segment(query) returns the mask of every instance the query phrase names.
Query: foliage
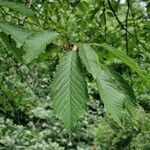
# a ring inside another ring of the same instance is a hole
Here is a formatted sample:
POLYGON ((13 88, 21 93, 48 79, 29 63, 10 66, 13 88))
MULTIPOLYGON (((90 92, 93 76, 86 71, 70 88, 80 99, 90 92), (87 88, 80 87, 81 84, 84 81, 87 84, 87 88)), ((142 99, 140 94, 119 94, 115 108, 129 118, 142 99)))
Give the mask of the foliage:
POLYGON ((142 150, 146 149, 147 150, 150 148, 149 139, 149 132, 147 126, 149 123, 149 114, 145 114, 140 112, 141 114, 138 121, 140 125, 138 128, 138 130, 133 127, 132 124, 130 124, 128 119, 126 119, 127 124, 126 124, 124 129, 123 130, 115 126, 114 125, 114 124, 110 122, 110 124, 105 120, 101 118, 99 121, 99 126, 93 129, 93 133, 95 134, 95 142, 97 145, 98 149, 108 149, 108 148, 112 150, 118 149, 122 149, 129 150, 127 149, 136 150, 142 150), (144 119, 142 119, 142 118, 146 118, 144 119), (138 131, 141 130, 140 132, 138 131))
POLYGON ((98 89, 107 112, 111 115, 113 119, 121 125, 121 121, 125 113, 125 111, 129 113, 132 117, 135 116, 136 112, 135 108, 134 108, 136 105, 136 100, 134 94, 134 93, 130 87, 122 78, 107 67, 103 65, 104 66, 100 65, 99 64, 98 58, 96 54, 88 45, 84 45, 82 50, 81 48, 80 50, 84 51, 84 53, 80 52, 80 56, 85 64, 87 68, 95 78, 97 83, 98 89), (111 98, 111 102, 110 100, 111 98))
POLYGON ((23 0, 2 0, 0 3, 0 100, 0 127, 0 145, 1 149, 41 149, 45 150, 50 149, 99 149, 149 149, 149 125, 148 127, 149 109, 150 66, 149 62, 150 58, 149 49, 150 48, 149 19, 150 1, 142 0, 126 0, 125 2, 114 0, 72 0, 68 1, 64 0, 37 1, 31 0, 27 1, 23 0), (68 136, 68 132, 71 137, 70 142, 68 136))

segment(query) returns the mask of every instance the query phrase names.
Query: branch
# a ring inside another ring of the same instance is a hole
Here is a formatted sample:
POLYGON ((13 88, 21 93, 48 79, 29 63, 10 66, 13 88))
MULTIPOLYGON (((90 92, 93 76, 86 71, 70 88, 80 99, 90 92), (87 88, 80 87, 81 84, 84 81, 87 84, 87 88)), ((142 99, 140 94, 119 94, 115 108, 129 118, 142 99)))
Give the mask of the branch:
POLYGON ((128 29, 128 23, 129 9, 129 5, 130 5, 128 0, 127 1, 127 7, 128 5, 126 16, 126 46, 127 56, 129 52, 128 47, 128 31, 127 33, 128 29))
POLYGON ((126 29, 122 23, 119 19, 114 9, 109 0, 107 0, 110 8, 114 15, 114 16, 121 27, 123 29, 126 31, 126 29))
MULTIPOLYGON (((128 22, 129 12, 130 4, 128 0, 127 1, 127 7, 126 20, 126 48, 127 56, 129 54, 128 43, 128 31, 127 33, 128 29, 128 22)), ((129 67, 127 68, 130 80, 131 86, 133 85, 131 71, 129 67)))
MULTIPOLYGON (((110 2, 110 0, 107 0, 110 8, 114 15, 114 16, 116 19, 121 28, 121 29, 125 30, 128 34, 134 37, 136 35, 134 35, 127 30, 119 19, 115 11, 110 2)), ((141 41, 137 39, 138 43, 142 44, 141 45, 146 51, 150 52, 150 50, 146 47, 145 47, 144 43, 141 42, 141 41)))
POLYGON ((105 35, 106 37, 107 28, 107 24, 106 20, 107 22, 106 17, 106 7, 105 0, 104 1, 104 6, 103 10, 104 16, 105 28, 105 35))

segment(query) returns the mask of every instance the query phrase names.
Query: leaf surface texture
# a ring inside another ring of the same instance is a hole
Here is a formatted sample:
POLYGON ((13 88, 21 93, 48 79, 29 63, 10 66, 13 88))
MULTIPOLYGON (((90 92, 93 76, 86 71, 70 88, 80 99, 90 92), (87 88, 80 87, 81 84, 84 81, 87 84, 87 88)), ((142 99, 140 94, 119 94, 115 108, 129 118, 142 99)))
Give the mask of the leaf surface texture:
POLYGON ((90 49, 90 45, 86 44, 85 44, 81 47, 80 45, 79 52, 80 56, 88 71, 95 77, 96 77, 96 81, 100 95, 107 113, 108 114, 119 124, 121 125, 122 123, 122 117, 123 119, 125 113, 127 112, 131 118, 136 116, 136 99, 134 95, 134 93, 132 89, 124 79, 108 67, 103 65, 98 62, 98 57, 97 55, 91 47, 90 49), (84 46, 84 50, 83 48, 84 46))
POLYGON ((56 112, 56 113, 65 125, 66 128, 69 133, 72 131, 78 119, 84 114, 85 110, 86 103, 88 96, 87 98, 87 94, 86 81, 84 75, 82 72, 82 67, 76 51, 66 52, 65 54, 61 59, 56 72, 51 86, 52 90, 53 105, 56 112))

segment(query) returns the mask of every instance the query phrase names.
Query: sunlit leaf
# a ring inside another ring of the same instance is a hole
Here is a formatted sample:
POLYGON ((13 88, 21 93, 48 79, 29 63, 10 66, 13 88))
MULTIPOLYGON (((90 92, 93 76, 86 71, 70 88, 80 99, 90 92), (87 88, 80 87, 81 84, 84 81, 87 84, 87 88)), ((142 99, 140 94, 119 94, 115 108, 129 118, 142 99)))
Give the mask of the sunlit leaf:
POLYGON ((65 54, 61 59, 58 66, 51 86, 52 92, 53 106, 57 115, 58 115, 64 124, 70 135, 72 131, 79 118, 84 114, 87 100, 87 96, 86 81, 84 76, 82 72, 82 67, 76 51, 66 52, 65 54))

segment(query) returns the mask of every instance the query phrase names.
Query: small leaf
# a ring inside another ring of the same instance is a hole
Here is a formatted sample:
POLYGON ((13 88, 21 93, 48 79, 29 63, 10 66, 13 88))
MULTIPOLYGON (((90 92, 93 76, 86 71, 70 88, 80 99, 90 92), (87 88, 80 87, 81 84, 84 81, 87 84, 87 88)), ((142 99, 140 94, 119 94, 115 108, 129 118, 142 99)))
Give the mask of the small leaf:
POLYGON ((14 24, 9 23, 4 21, 0 21, 0 30, 2 30, 5 34, 10 35, 11 35, 12 38, 17 42, 18 46, 21 46, 24 42, 30 35, 30 32, 21 27, 14 24))
POLYGON ((0 6, 6 7, 18 12, 26 16, 33 18, 35 17, 35 13, 29 8, 21 3, 11 2, 5 1, 1 1, 0 4, 0 6))
POLYGON ((40 32, 38 33, 26 40, 23 48, 24 48, 25 53, 23 57, 23 58, 25 62, 26 63, 30 63, 33 59, 38 58, 39 55, 46 49, 46 45, 50 43, 56 39, 58 35, 58 33, 53 31, 49 31, 45 30, 46 31, 40 32))
POLYGON ((57 114, 65 125, 66 128, 69 133, 70 135, 77 121, 84 113, 87 100, 87 94, 86 81, 84 76, 82 72, 82 66, 78 57, 77 52, 78 51, 72 51, 65 53, 65 54, 61 59, 56 72, 51 86, 52 90, 52 94, 53 106, 57 114))
POLYGON ((114 54, 116 56, 120 58, 122 62, 123 62, 136 72, 142 77, 147 80, 147 76, 144 70, 143 70, 138 66, 136 62, 134 62, 134 60, 129 57, 125 54, 108 45, 104 43, 105 44, 99 44, 110 52, 114 54))

